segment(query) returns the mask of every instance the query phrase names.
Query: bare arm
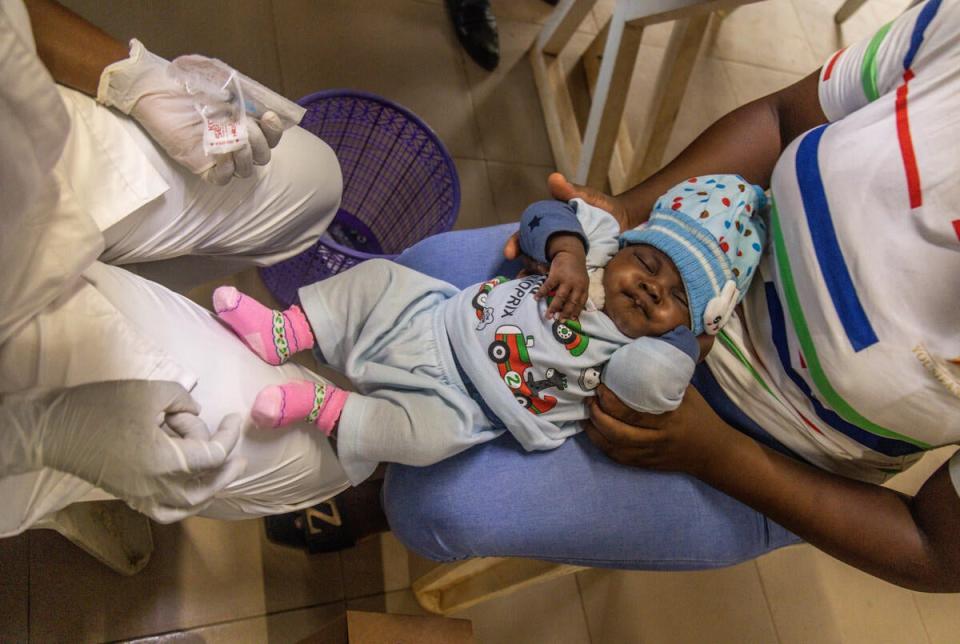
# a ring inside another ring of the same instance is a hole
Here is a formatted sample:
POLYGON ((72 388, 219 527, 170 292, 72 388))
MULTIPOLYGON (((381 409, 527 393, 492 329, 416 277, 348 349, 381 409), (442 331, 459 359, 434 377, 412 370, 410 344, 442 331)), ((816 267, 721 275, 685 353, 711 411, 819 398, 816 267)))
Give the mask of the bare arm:
POLYGON ((92 96, 96 95, 100 74, 107 65, 128 57, 128 47, 76 14, 52 0, 25 0, 37 46, 38 55, 57 82, 92 96))
POLYGON ((586 430, 592 440, 615 460, 627 465, 686 471, 766 515, 829 554, 864 571, 901 586, 928 592, 960 592, 960 500, 950 480, 947 464, 936 471, 913 498, 876 485, 851 480, 793 460, 767 448, 723 422, 696 391, 690 387, 679 410, 658 416, 640 415, 630 410, 602 387, 586 430))

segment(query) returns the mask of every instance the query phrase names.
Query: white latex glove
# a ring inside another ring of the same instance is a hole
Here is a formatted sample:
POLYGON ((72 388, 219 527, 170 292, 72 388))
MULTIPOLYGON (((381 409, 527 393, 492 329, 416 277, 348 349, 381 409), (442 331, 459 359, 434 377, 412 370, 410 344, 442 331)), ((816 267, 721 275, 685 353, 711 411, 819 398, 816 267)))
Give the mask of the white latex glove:
POLYGON ((195 105, 195 100, 168 72, 169 62, 147 50, 137 39, 130 41, 130 54, 128 58, 108 66, 101 74, 96 101, 114 107, 137 120, 158 144, 174 159, 195 174, 216 185, 225 185, 233 176, 246 177, 252 174, 254 165, 266 165, 272 156, 270 150, 278 144, 283 130, 281 122, 275 113, 267 111, 259 121, 247 115, 248 144, 240 150, 227 154, 207 156, 202 147, 204 122, 195 105))
POLYGON ((134 509, 164 523, 176 521, 201 511, 219 491, 236 479, 246 467, 245 459, 231 454, 241 434, 242 423, 240 415, 227 416, 212 435, 197 415, 200 407, 180 384, 162 381, 131 380, 99 382, 27 396, 6 396, 0 405, 0 478, 48 467, 74 475, 127 502, 134 509))

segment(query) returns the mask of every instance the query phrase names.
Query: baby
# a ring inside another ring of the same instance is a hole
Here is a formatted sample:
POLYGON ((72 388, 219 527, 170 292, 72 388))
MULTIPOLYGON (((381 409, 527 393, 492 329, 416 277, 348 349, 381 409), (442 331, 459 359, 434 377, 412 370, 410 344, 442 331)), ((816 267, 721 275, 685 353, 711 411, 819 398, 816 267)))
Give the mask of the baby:
POLYGON ((743 295, 759 261, 765 237, 763 192, 736 175, 693 177, 660 197, 648 222, 621 235, 613 216, 580 200, 537 202, 524 211, 520 225, 520 246, 526 254, 549 268, 548 274, 509 280, 501 276, 462 291, 386 260, 370 260, 333 277, 299 289, 301 304, 281 312, 269 309, 231 287, 218 287, 212 301, 219 316, 262 360, 279 365, 293 353, 313 347, 319 359, 343 371, 358 389, 354 394, 326 383, 297 381, 263 389, 255 401, 251 416, 260 427, 277 427, 307 420, 327 435, 336 434, 339 459, 354 485, 368 477, 380 461, 426 466, 509 430, 527 451, 550 449, 580 430, 580 421, 587 417, 586 399, 601 382, 634 410, 661 414, 679 406, 699 356, 696 335, 718 333, 743 295))

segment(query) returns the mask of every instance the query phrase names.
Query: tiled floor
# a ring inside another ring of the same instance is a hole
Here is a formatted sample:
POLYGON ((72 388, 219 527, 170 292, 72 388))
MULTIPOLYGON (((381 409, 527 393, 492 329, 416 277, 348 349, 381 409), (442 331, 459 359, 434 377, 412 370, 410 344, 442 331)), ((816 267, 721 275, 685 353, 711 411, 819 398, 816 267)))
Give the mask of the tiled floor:
MULTIPOLYGON (((473 227, 515 220, 524 204, 547 196, 544 180, 553 164, 530 68, 524 55, 551 9, 540 0, 495 0, 504 58, 497 72, 486 74, 461 54, 438 0, 143 0, 105 3, 98 0, 69 0, 67 4, 121 38, 135 35, 165 56, 197 51, 220 57, 293 98, 321 88, 351 87, 380 93, 413 109, 435 129, 455 157, 464 195, 458 227, 473 227)), ((259 520, 231 524, 194 518, 177 525, 155 527, 156 552, 146 570, 131 578, 118 577, 53 532, 35 531, 0 542, 0 641, 93 641, 144 638, 148 641, 289 642, 323 631, 336 641, 345 607, 406 613, 419 612, 408 585, 424 565, 388 535, 339 554, 311 557, 267 543, 259 520)), ((467 610, 461 616, 473 620, 477 641, 486 643, 728 642, 952 642, 960 640, 960 596, 933 596, 901 590, 867 576, 801 545, 726 570, 680 573, 590 571, 562 578, 467 610)), ((712 25, 710 42, 701 53, 667 153, 671 157, 712 121, 736 106, 801 78, 841 45, 868 34, 903 9, 908 0, 871 0, 839 30, 830 19, 841 0, 767 0, 740 9, 712 25)), ((647 31, 628 108, 630 129, 638 131, 669 27, 647 31)), ((574 41, 583 48, 613 7, 613 0, 601 0, 574 41)), ((914 471, 897 483, 903 490, 914 490, 924 475, 914 471)), ((246 271, 237 280, 255 285, 256 275, 246 271)))

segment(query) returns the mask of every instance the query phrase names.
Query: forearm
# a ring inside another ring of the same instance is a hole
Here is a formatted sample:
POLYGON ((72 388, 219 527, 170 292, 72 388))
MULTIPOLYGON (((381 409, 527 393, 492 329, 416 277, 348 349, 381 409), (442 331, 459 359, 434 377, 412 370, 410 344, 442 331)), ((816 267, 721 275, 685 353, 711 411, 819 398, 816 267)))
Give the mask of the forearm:
POLYGON ((128 57, 128 47, 66 8, 51 0, 25 0, 35 38, 39 56, 56 81, 92 96, 96 95, 101 72, 107 65, 128 57))
POLYGON ((793 460, 766 448, 743 434, 727 428, 722 455, 711 459, 696 473, 699 478, 759 511, 825 552, 853 566, 898 585, 922 591, 957 592, 960 588, 960 558, 956 553, 957 525, 956 495, 947 476, 935 475, 914 499, 882 487, 845 478, 793 460))
POLYGON ((657 198, 677 183, 694 176, 716 173, 739 174, 752 183, 767 188, 774 167, 784 147, 800 133, 826 120, 819 105, 817 86, 819 72, 815 72, 794 85, 740 107, 718 120, 699 136, 671 162, 641 183, 619 196, 627 206, 630 228, 646 220, 657 198))

